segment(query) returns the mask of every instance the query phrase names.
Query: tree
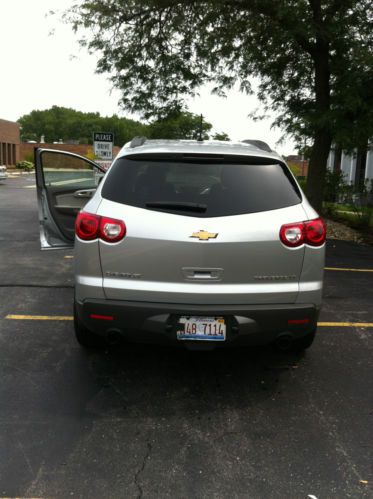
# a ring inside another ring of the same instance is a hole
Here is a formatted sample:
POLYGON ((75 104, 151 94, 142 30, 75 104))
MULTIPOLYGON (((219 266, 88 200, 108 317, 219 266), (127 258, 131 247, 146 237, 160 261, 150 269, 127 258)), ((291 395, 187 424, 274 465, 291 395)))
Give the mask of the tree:
POLYGON ((146 131, 146 136, 151 139, 156 139, 160 138, 165 139, 197 139, 200 137, 204 140, 209 140, 209 133, 212 127, 211 123, 208 123, 200 116, 187 112, 174 112, 174 113, 164 118, 160 118, 150 123, 146 131))
POLYGON ((219 133, 215 133, 212 138, 214 140, 225 141, 229 141, 230 139, 228 135, 224 132, 217 132, 219 133))
MULTIPOLYGON (((68 108, 55 106, 46 110, 33 110, 30 114, 22 116, 18 121, 22 128, 22 140, 34 140, 39 141, 42 135, 47 143, 57 141, 61 139, 65 142, 71 140, 76 140, 80 143, 92 143, 94 132, 101 131, 112 132, 114 136, 115 145, 121 146, 136 136, 144 136, 150 139, 194 139, 199 138, 201 127, 201 116, 188 112, 173 112, 166 117, 157 119, 147 124, 125 118, 120 118, 116 115, 109 117, 103 117, 98 113, 85 113, 68 108)), ((211 124, 202 119, 202 137, 205 141, 210 138, 209 134, 212 128, 211 124)), ((227 135, 222 133, 219 140, 226 140, 227 135)))
POLYGON ((22 128, 22 140, 30 139, 39 141, 42 134, 47 142, 53 142, 61 139, 64 141, 73 140, 77 140, 82 143, 92 143, 93 139, 93 133, 99 131, 107 131, 114 134, 115 145, 121 146, 135 136, 144 134, 146 126, 139 122, 125 118, 120 118, 115 115, 108 117, 103 117, 98 113, 86 113, 63 107, 54 106, 46 110, 34 110, 27 115, 20 117, 18 121, 22 128))
POLYGON ((173 111, 180 111, 185 104, 185 97, 195 95, 201 85, 207 82, 215 82, 215 93, 222 94, 238 80, 242 91, 252 92, 250 81, 253 76, 261 76, 258 95, 267 107, 279 113, 275 123, 301 143, 307 137, 313 140, 307 189, 310 200, 317 209, 321 207, 327 158, 332 141, 337 137, 340 142, 352 136, 362 140, 361 134, 373 133, 372 96, 366 95, 367 84, 372 81, 372 55, 373 21, 370 0, 88 0, 82 0, 65 13, 65 21, 72 23, 74 30, 85 29, 81 43, 94 53, 101 54, 96 67, 99 72, 110 73, 114 86, 122 91, 122 105, 128 110, 141 112, 144 117, 163 117, 173 111), (369 97, 370 107, 365 103, 369 97))

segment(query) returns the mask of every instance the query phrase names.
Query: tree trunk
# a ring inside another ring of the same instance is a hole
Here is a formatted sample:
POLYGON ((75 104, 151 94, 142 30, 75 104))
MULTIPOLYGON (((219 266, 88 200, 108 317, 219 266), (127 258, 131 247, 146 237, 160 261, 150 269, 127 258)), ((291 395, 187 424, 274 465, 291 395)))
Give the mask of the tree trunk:
MULTIPOLYGON (((330 106, 330 78, 329 55, 329 42, 325 39, 320 30, 316 40, 315 49, 311 55, 314 61, 315 79, 314 85, 315 95, 315 107, 316 115, 314 141, 311 154, 306 188, 306 192, 310 202, 317 211, 321 211, 325 185, 325 177, 328 157, 332 141, 332 125, 329 120, 330 106)), ((320 15, 321 4, 319 1, 314 4, 320 8, 314 12, 316 20, 320 15)))
POLYGON ((331 133, 327 131, 320 131, 316 133, 309 163, 308 177, 307 178, 306 192, 308 199, 313 207, 319 212, 322 208, 325 184, 325 177, 328 157, 332 142, 331 133))

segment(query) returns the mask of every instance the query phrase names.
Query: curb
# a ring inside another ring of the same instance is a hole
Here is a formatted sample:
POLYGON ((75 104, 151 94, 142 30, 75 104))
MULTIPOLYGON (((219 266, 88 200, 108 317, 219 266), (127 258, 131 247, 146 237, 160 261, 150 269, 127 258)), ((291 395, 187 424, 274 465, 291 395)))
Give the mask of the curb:
POLYGON ((7 172, 9 176, 17 176, 33 174, 35 173, 34 170, 30 171, 13 171, 8 169, 7 172))

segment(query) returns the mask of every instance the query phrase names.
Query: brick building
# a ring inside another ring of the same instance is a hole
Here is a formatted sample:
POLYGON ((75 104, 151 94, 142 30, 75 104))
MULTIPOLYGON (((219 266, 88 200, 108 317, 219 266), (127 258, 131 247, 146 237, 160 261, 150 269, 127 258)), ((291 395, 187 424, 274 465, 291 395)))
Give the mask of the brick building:
POLYGON ((295 175, 303 177, 307 177, 308 173, 308 171, 309 161, 300 155, 290 155, 285 158, 287 162, 290 167, 292 165, 297 167, 299 172, 295 175))
POLYGON ((0 119, 0 165, 4 165, 9 166, 15 165, 19 160, 20 154, 20 133, 19 124, 14 122, 9 121, 0 119))

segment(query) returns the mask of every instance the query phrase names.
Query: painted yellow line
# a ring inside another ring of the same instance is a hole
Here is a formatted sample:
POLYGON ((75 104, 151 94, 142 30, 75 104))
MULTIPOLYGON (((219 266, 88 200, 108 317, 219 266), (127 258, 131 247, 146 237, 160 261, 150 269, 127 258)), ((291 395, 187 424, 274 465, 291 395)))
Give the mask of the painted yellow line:
POLYGON ((318 322, 317 326, 322 327, 354 327, 369 328, 373 327, 373 323, 364 323, 344 322, 318 322))
POLYGON ((356 272, 373 272, 373 269, 367 269, 349 268, 340 268, 328 267, 324 267, 325 270, 333 271, 337 271, 356 272))
POLYGON ((64 321, 68 321, 73 320, 73 316, 54 316, 32 315, 18 315, 8 314, 5 318, 5 319, 16 320, 45 320, 64 321))
MULTIPOLYGON (((17 315, 9 314, 4 318, 11 320, 34 320, 67 321, 72 321, 74 316, 52 316, 30 315, 17 315)), ((369 328, 373 328, 373 323, 346 322, 318 322, 318 327, 354 327, 369 328)))

